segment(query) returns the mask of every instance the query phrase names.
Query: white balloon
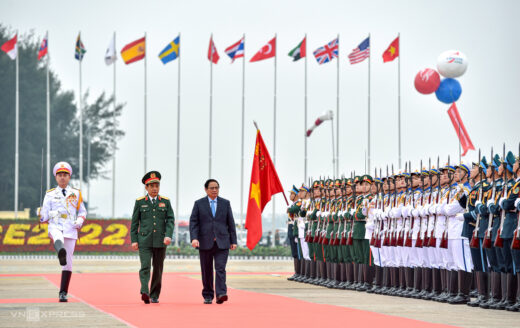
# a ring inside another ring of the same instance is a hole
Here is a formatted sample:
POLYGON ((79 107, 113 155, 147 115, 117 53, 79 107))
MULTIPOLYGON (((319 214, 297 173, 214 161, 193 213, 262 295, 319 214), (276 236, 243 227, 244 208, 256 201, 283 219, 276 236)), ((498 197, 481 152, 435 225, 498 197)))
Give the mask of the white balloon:
POLYGON ((468 66, 468 62, 466 56, 461 52, 457 50, 449 50, 440 54, 437 60, 437 69, 439 73, 443 76, 447 78, 456 78, 462 76, 465 72, 468 66))

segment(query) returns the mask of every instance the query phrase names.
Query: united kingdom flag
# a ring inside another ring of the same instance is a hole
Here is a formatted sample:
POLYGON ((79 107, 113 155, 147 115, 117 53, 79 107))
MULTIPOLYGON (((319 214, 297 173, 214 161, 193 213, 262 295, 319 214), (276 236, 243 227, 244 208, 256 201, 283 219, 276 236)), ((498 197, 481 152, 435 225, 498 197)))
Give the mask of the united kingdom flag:
POLYGON ((337 37, 336 39, 335 39, 324 46, 317 49, 313 52, 314 55, 319 65, 330 62, 333 58, 337 58, 339 54, 339 41, 337 37))

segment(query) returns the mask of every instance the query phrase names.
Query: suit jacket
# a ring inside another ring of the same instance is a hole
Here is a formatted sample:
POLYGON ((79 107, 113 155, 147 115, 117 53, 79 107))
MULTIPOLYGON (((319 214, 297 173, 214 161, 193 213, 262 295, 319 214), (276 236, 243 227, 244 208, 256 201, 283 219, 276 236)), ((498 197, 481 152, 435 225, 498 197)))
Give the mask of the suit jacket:
POLYGON ((217 207, 215 217, 213 217, 210 206, 209 201, 207 196, 195 201, 190 220, 190 234, 191 240, 195 239, 199 240, 199 249, 203 250, 207 250, 212 248, 215 240, 219 249, 229 249, 231 244, 237 244, 237 239, 234 219, 229 201, 221 197, 217 197, 217 207))

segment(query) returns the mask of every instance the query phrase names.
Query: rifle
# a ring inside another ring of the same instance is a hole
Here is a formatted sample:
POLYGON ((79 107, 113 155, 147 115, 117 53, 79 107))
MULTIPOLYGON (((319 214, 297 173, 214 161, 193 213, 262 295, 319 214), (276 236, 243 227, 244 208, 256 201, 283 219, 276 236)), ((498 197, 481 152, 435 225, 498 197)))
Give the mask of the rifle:
MULTIPOLYGON (((351 226, 349 230, 348 236, 346 244, 350 246, 353 245, 353 233, 354 221, 354 217, 353 217, 351 221, 351 226)), ((352 186, 353 190, 353 196, 354 212, 354 216, 357 210, 356 193, 356 186, 355 181, 352 186)), ((354 170, 353 175, 355 178, 355 172, 354 170)))
MULTIPOLYGON (((479 240, 478 235, 480 223, 480 214, 477 209, 476 213, 477 213, 476 223, 475 226, 470 243, 470 247, 473 248, 479 248, 479 240)), ((483 184, 482 169, 480 166, 481 161, 481 157, 480 148, 479 151, 479 178, 480 187, 478 191, 477 190, 478 193, 479 201, 482 202, 483 192, 483 184)))
MULTIPOLYGON (((406 223, 406 219, 408 218, 404 218, 403 223, 403 227, 401 231, 399 232, 397 240, 396 246, 400 246, 403 247, 404 245, 404 238, 406 223)), ((405 195, 405 206, 406 204, 406 195, 408 187, 408 180, 405 175, 406 188, 405 195)), ((405 173, 407 170, 407 164, 405 161, 405 173)))
MULTIPOLYGON (((432 231, 430 235, 428 246, 431 247, 436 247, 436 231, 437 215, 435 212, 434 217, 434 222, 432 231)), ((436 204, 438 204, 440 199, 439 199, 441 191, 440 172, 440 159, 438 155, 437 166, 438 173, 437 174, 438 184, 438 188, 436 196, 436 204)))
MULTIPOLYGON (((412 247, 412 240, 414 225, 414 219, 410 212, 410 218, 409 216, 410 224, 410 228, 406 235, 405 247, 412 247)), ((410 194, 411 198, 412 208, 415 208, 415 192, 413 188, 413 184, 411 176, 411 162, 409 162, 408 170, 409 170, 410 177, 408 177, 408 184, 410 188, 410 194)), ((404 229, 403 232, 404 234, 404 229)))
MULTIPOLYGON (((376 245, 377 237, 377 218, 374 218, 374 229, 371 236, 370 242, 370 246, 374 246, 376 245)), ((379 199, 378 197, 379 191, 379 186, 376 185, 377 190, 376 193, 376 200, 375 209, 379 208, 378 207, 378 203, 379 199)), ((375 173, 374 178, 377 178, 377 170, 375 167, 375 173)), ((377 183, 375 180, 374 183, 377 183)), ((368 212, 367 210, 367 214, 368 216, 368 212)))
MULTIPOLYGON (((502 235, 503 227, 506 215, 504 210, 502 208, 501 213, 500 225, 497 232, 497 236, 495 240, 494 246, 497 247, 502 248, 503 246, 503 239, 501 235, 502 235)), ((504 180, 503 189, 503 197, 507 197, 508 191, 507 192, 508 187, 507 174, 507 167, 505 155, 505 144, 504 142, 503 149, 503 182, 504 180)))
MULTIPOLYGON (((426 220, 426 227, 422 244, 423 247, 429 247, 429 235, 428 237, 429 221, 430 217, 427 213, 426 220)), ((433 184, 431 172, 431 158, 429 158, 429 171, 428 169, 430 183, 429 186, 430 189, 428 197, 428 204, 431 204, 432 200, 433 188, 433 184)))
MULTIPOLYGON (((381 237, 381 231, 384 230, 384 223, 382 218, 380 218, 380 221, 378 225, 378 232, 376 236, 376 243, 375 247, 377 248, 381 248, 381 242, 382 244, 381 237)), ((380 198, 379 205, 381 209, 382 212, 384 212, 384 195, 383 197, 384 192, 382 182, 378 185, 379 194, 378 194, 380 198)), ((381 180, 382 178, 382 170, 380 167, 380 172, 379 176, 381 180)))
MULTIPOLYGON (((482 245, 483 248, 491 248, 492 246, 492 229, 493 213, 489 212, 488 222, 488 226, 485 233, 484 239, 482 245)), ((495 173, 494 167, 491 164, 490 168, 492 171, 492 183, 493 183, 491 199, 495 199, 496 192, 495 173)), ((491 150, 491 161, 493 161, 493 147, 491 150)))
MULTIPOLYGON (((442 235, 441 240, 439 247, 440 248, 448 249, 448 229, 449 225, 448 218, 447 216, 445 219, 445 228, 442 235)), ((451 175, 449 168, 448 170, 448 178, 449 184, 447 196, 447 204, 451 203, 450 202, 450 199, 452 187, 452 173, 451 175)), ((450 165, 450 157, 448 154, 448 168, 450 165)))
MULTIPOLYGON (((387 219, 388 226, 386 231, 384 235, 383 244, 383 246, 390 246, 390 218, 387 219)), ((388 168, 388 164, 386 168, 387 174, 387 188, 388 196, 389 206, 391 206, 390 199, 390 180, 388 168)), ((384 201, 383 203, 383 213, 384 211, 384 201)))
MULTIPOLYGON (((520 250, 520 210, 517 215, 518 216, 517 221, 517 226, 514 232, 513 239, 512 243, 511 248, 516 250, 520 250)), ((520 142, 519 144, 519 156, 520 156, 520 142)), ((520 157, 519 157, 519 161, 520 161, 520 157)), ((516 176, 516 171, 515 174, 516 176)))
MULTIPOLYGON (((390 246, 392 247, 396 247, 397 245, 397 219, 393 218, 392 230, 393 230, 391 234, 391 241, 390 246)), ((392 207, 396 207, 397 203, 397 188, 394 173, 394 168, 392 163, 392 176, 394 176, 394 197, 392 207)))
MULTIPOLYGON (((419 216, 419 231, 418 231, 416 240, 415 247, 422 248, 423 246, 423 241, 421 237, 422 225, 422 218, 423 217, 419 216)), ((422 192, 421 197, 420 204, 421 208, 423 206, 424 194, 425 193, 424 186, 424 178, 422 172, 422 161, 421 159, 420 166, 420 175, 422 186, 422 192)))

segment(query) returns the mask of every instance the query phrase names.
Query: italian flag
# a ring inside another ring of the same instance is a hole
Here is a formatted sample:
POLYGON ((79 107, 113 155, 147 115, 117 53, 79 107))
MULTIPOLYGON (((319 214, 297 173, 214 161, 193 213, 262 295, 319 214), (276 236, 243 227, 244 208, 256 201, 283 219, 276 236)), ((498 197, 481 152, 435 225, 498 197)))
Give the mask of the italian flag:
POLYGON ((17 56, 17 35, 14 36, 14 37, 6 42, 1 46, 1 50, 2 50, 7 53, 8 56, 13 60, 15 60, 17 56))
POLYGON ((293 61, 296 61, 306 56, 306 36, 295 48, 290 51, 288 55, 293 58, 293 61))

